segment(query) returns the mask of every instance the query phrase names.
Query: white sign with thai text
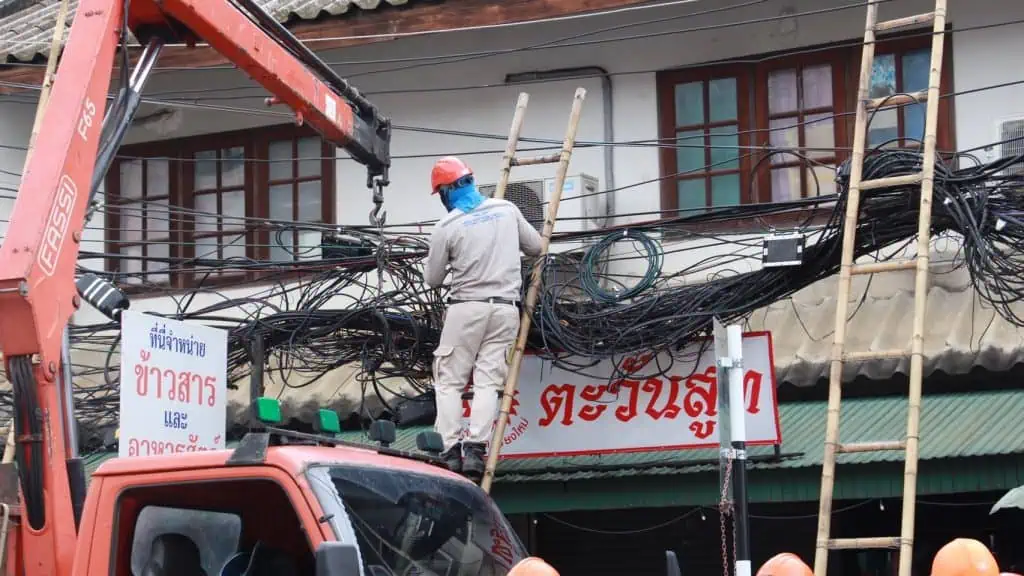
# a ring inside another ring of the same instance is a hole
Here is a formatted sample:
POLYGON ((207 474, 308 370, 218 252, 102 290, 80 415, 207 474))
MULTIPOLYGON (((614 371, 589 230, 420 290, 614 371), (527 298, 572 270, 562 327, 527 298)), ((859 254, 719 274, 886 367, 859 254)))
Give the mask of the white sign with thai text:
MULTIPOLYGON (((614 373, 611 360, 586 368, 583 375, 553 367, 550 362, 533 356, 524 357, 519 379, 519 387, 504 435, 503 457, 542 457, 604 454, 621 452, 710 448, 718 447, 718 390, 713 346, 708 345, 697 360, 700 344, 693 344, 673 360, 666 355, 655 359, 649 354, 622 360, 622 371, 639 375, 636 379, 624 378, 609 382, 608 377, 614 373), (670 367, 664 376, 645 378, 661 371, 656 366, 670 367)), ((769 445, 781 443, 775 387, 774 365, 770 332, 746 333, 743 338, 743 359, 747 445, 769 445)), ((464 434, 467 428, 470 403, 467 399, 463 404, 464 434)), ((569 358, 568 363, 583 365, 587 363, 569 358)))
POLYGON ((119 457, 129 457, 223 449, 225 445, 226 407, 227 331, 207 326, 183 322, 126 310, 122 315, 121 342, 120 415, 119 457))

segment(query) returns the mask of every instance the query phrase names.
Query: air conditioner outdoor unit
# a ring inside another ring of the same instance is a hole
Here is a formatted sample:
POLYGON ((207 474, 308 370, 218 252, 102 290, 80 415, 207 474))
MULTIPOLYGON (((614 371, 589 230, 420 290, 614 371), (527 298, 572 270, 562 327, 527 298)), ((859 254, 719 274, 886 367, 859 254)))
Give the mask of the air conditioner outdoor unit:
MULTIPOLYGON (((995 141, 999 142, 990 153, 995 155, 991 160, 1017 155, 1024 154, 1024 117, 1014 117, 997 121, 995 127, 995 141)), ((1024 161, 1010 165, 1001 175, 1010 175, 1017 176, 1024 175, 1024 161)))
MULTIPOLYGON (((594 177, 584 174, 575 174, 565 179, 558 215, 554 230, 555 233, 598 230, 608 225, 608 196, 599 190, 598 180, 594 177)), ((505 199, 515 204, 527 219, 538 231, 542 230, 548 206, 555 184, 555 177, 550 178, 509 182, 505 192, 505 199)), ((551 252, 561 252, 584 249, 590 241, 554 242, 550 248, 551 252)), ((496 184, 480 184, 479 189, 484 196, 493 196, 496 184)))

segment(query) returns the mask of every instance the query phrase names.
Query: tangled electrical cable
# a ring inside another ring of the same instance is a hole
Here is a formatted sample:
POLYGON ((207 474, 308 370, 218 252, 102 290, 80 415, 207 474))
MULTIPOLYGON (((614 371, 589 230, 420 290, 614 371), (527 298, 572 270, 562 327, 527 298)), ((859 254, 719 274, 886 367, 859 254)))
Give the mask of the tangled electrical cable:
MULTIPOLYGON (((648 352, 678 353, 685 345, 710 334, 713 316, 729 323, 838 272, 849 178, 847 162, 837 171, 837 194, 814 199, 815 204, 836 203, 815 241, 806 248, 800 267, 767 267, 753 272, 717 277, 700 284, 680 282, 694 270, 686 268, 661 276, 661 258, 648 256, 647 270, 639 284, 614 298, 602 289, 594 268, 595 254, 626 234, 621 230, 607 233, 584 254, 577 277, 566 278, 567 262, 578 255, 553 254, 542 265, 543 290, 535 317, 537 329, 530 342, 563 369, 579 371, 601 360, 648 352), (578 280, 589 297, 566 297, 569 287, 578 280)), ((1001 175, 1008 167, 1024 160, 1024 156, 1016 156, 953 171, 940 159, 935 168, 932 233, 953 232, 964 237, 964 261, 981 297, 1015 325, 1024 326, 1024 321, 1009 306, 1024 297, 1024 218, 1024 196, 1020 192, 1022 176, 1001 175)), ((881 249, 917 237, 920 184, 863 190, 855 244, 856 257, 875 253, 881 249)), ((863 180, 919 173, 923 162, 919 152, 908 150, 876 150, 864 161, 863 180)), ((655 244, 648 232, 668 232, 682 224, 730 219, 739 211, 748 217, 771 208, 763 205, 712 211, 708 214, 628 228, 628 237, 639 239, 650 255, 655 244)), ((632 373, 631 378, 653 377, 671 368, 657 364, 649 374, 632 373)), ((610 275, 604 278, 606 285, 616 281, 610 275)))
MULTIPOLYGON (((583 372, 600 361, 645 352, 665 352, 675 362, 686 345, 709 334, 714 315, 729 323, 835 273, 839 268, 842 225, 847 200, 848 164, 843 164, 837 172, 837 193, 786 203, 742 205, 690 216, 602 230, 557 234, 553 243, 578 247, 551 254, 540 263, 542 284, 530 339, 531 348, 563 369, 583 372), (701 283, 684 283, 684 279, 703 269, 721 266, 722 255, 665 274, 662 239, 684 234, 693 224, 723 222, 822 208, 834 203, 823 224, 801 226, 810 239, 801 265, 716 277, 701 283), (643 263, 644 271, 628 275, 614 261, 643 263)), ((211 269, 305 270, 302 280, 282 275, 276 285, 239 296, 222 295, 216 286, 200 286, 178 300, 177 309, 166 316, 228 329, 229 333, 228 377, 234 385, 248 376, 259 351, 285 387, 305 387, 341 366, 355 367, 355 379, 392 411, 386 397, 417 398, 389 387, 385 380, 403 379, 419 397, 430 393, 430 366, 443 321, 445 289, 426 289, 420 267, 429 247, 424 237, 342 227, 339 233, 357 238, 358 246, 338 255, 323 247, 323 258, 281 264, 238 259, 171 262, 174 267, 200 266, 209 275, 211 269), (197 306, 199 294, 219 294, 220 301, 197 306)), ((1013 157, 953 170, 945 159, 936 162, 932 233, 954 232, 964 236, 964 262, 980 294, 1010 322, 1024 326, 1010 306, 1024 295, 1024 257, 1019 255, 1024 238, 1024 197, 1018 192, 1022 177, 1001 174, 1024 157, 1013 157)), ((908 185, 863 191, 855 250, 859 257, 914 238, 917 232, 920 186, 908 185)), ((99 392, 117 388, 116 325, 74 325, 71 335, 75 350, 106 351, 103 367, 77 367, 103 377, 103 383, 86 392, 84 417, 94 422, 116 415, 116 395, 99 392)), ((911 150, 875 150, 864 163, 864 180, 920 172, 922 155, 911 150)), ((660 364, 644 368, 650 377, 673 368, 660 364)), ((969 156, 951 159, 966 165, 969 156)))

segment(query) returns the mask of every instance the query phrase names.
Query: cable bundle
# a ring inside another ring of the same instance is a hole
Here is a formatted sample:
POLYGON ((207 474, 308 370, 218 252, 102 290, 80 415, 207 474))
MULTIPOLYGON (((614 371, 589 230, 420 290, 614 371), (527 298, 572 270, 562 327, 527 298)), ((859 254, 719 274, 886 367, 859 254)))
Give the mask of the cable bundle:
MULTIPOLYGON (((592 364, 567 364, 567 355, 596 360, 653 351, 674 353, 696 338, 709 335, 714 315, 729 323, 839 271, 842 225, 847 204, 848 164, 837 172, 838 195, 814 198, 816 204, 835 202, 830 217, 804 255, 804 263, 797 267, 764 268, 753 272, 716 277, 704 283, 679 285, 682 278, 694 271, 689 268, 659 277, 656 282, 641 281, 642 290, 629 290, 631 298, 610 302, 608 298, 572 299, 562 297, 569 282, 556 280, 568 256, 563 254, 548 257, 543 270, 544 289, 536 315, 537 334, 532 337, 533 345, 544 350, 562 368, 579 371, 592 364)), ((1007 320, 1023 327, 1024 323, 1008 306, 1024 295, 1024 260, 1020 253, 1024 240, 1024 200, 1016 188, 1021 182, 1020 177, 998 175, 1008 167, 1021 162, 1024 157, 1015 157, 952 171, 940 160, 936 165, 934 191, 932 234, 952 231, 965 237, 965 262, 982 298, 994 305, 1007 320)), ((920 184, 862 191, 855 247, 856 257, 867 255, 894 244, 912 241, 917 235, 920 184)), ((920 172, 921 154, 903 149, 873 152, 864 163, 863 181, 920 172)), ((630 229, 629 235, 645 238, 641 231, 658 229, 665 232, 693 222, 720 220, 730 213, 747 211, 746 206, 630 229)), ((587 293, 596 293, 592 258, 584 257, 583 284, 587 293)), ((602 238, 587 255, 624 236, 617 230, 602 238)), ((667 371, 671 366, 648 366, 649 373, 631 376, 642 378, 667 371)))
MULTIPOLYGON (((836 194, 787 203, 743 205, 617 229, 556 235, 554 242, 593 240, 588 250, 550 254, 542 263, 542 289, 535 314, 530 346, 565 369, 583 372, 600 360, 650 351, 668 351, 675 362, 684 345, 709 334, 713 316, 730 323, 838 271, 849 166, 838 169, 836 194), (695 223, 720 222, 805 210, 835 203, 822 226, 802 226, 809 239, 802 265, 717 276, 700 283, 683 283, 684 278, 722 264, 727 256, 713 256, 681 270, 664 273, 665 249, 656 237, 682 235, 695 223), (631 276, 611 264, 615 260, 641 263, 644 269, 631 276), (621 250, 632 242, 637 251, 621 250)), ((310 384, 337 367, 355 364, 363 390, 374 392, 386 406, 383 391, 403 396, 384 387, 382 378, 401 377, 418 393, 429 392, 432 356, 442 325, 445 291, 426 289, 420 267, 428 249, 424 238, 385 232, 383 236, 357 226, 340 230, 369 242, 370 256, 302 261, 290 266, 305 269, 308 280, 282 282, 277 286, 194 309, 195 294, 217 292, 203 287, 180 299, 174 317, 229 329, 229 375, 234 384, 248 376, 255 342, 260 341, 277 379, 292 387, 310 384), (293 373, 305 382, 297 384, 289 379, 293 373)), ((1024 159, 1017 157, 952 170, 942 161, 936 164, 932 234, 952 231, 964 236, 963 260, 982 297, 1011 322, 1024 326, 1009 307, 1023 294, 1024 263, 1019 255, 1024 238, 1024 200, 1017 191, 1020 178, 999 174, 1024 159)), ((894 244, 913 242, 918 230, 919 184, 863 191, 855 252, 859 257, 894 244)), ((116 418, 117 393, 116 325, 105 324, 72 328, 74 349, 106 350, 104 367, 76 367, 76 374, 103 374, 103 382, 91 388, 79 387, 76 397, 80 414, 93 424, 116 418)), ((872 152, 864 165, 864 180, 919 172, 921 154, 903 149, 872 152)), ((272 268, 275 263, 204 260, 203 267, 272 268)), ((669 371, 672 365, 648 365, 645 376, 669 371)))

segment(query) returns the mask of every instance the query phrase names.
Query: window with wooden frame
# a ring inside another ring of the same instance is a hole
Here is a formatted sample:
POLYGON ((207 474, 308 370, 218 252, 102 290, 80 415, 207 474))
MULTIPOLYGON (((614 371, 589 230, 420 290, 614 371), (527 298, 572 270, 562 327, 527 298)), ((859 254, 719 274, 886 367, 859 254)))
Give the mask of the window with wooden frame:
MULTIPOLYGON (((862 47, 853 45, 835 48, 817 47, 766 58, 753 65, 716 65, 679 71, 665 71, 658 75, 662 178, 662 210, 664 218, 685 215, 695 209, 728 205, 734 198, 743 203, 781 202, 834 192, 834 167, 848 158, 852 142, 857 81, 862 47), (735 143, 713 138, 710 108, 706 103, 712 79, 735 78, 736 95, 718 96, 730 106, 735 101, 738 107, 734 129, 740 133, 735 143), (739 171, 732 181, 739 181, 740 193, 729 196, 721 191, 713 196, 710 181, 721 166, 713 160, 730 158, 730 146, 737 146, 739 171), (685 131, 693 142, 703 140, 708 150, 684 148, 679 136, 685 131), (698 185, 684 182, 704 177, 704 204, 699 203, 698 185), (703 88, 705 101, 697 101, 695 85, 703 88), (701 126, 694 123, 698 109, 704 113, 701 126)), ((870 98, 926 90, 929 73, 931 34, 924 31, 883 39, 877 43, 870 98)), ((869 127, 868 146, 915 147, 923 135, 924 103, 879 110, 869 127)), ((939 107, 938 149, 954 150, 952 98, 944 98, 939 107)), ((952 92, 951 41, 948 35, 940 93, 952 92)))
POLYGON ((736 205, 744 202, 744 193, 749 187, 749 155, 745 149, 749 144, 749 135, 744 129, 749 123, 749 84, 746 69, 724 67, 693 72, 687 71, 673 74, 666 78, 669 89, 661 92, 661 108, 672 112, 661 116, 662 141, 675 144, 662 148, 662 163, 666 174, 662 194, 663 209, 673 211, 673 215, 687 216, 707 207, 718 207, 736 205))
POLYGON ((845 110, 845 61, 834 54, 829 57, 814 56, 808 57, 799 56, 774 60, 756 69, 756 110, 758 145, 773 151, 759 154, 760 162, 756 172, 759 202, 785 202, 816 195, 834 193, 834 168, 846 155, 840 150, 847 140, 843 116, 836 116, 845 110))
POLYGON ((129 285, 186 288, 196 285, 257 278, 266 269, 257 263, 285 263, 319 257, 319 232, 296 232, 292 223, 334 223, 334 148, 309 129, 286 126, 180 139, 123 147, 106 178, 108 271, 116 273, 119 281, 129 285))
MULTIPOLYGON (((921 38, 896 39, 881 43, 876 47, 869 94, 869 98, 882 98, 898 94, 906 94, 927 90, 930 71, 931 36, 921 38)), ((869 112, 868 147, 894 147, 915 148, 923 145, 926 103, 920 102, 897 107, 879 109, 873 116, 869 112)), ((940 102, 937 142, 940 151, 953 151, 951 100, 947 98, 940 102)), ((951 58, 952 50, 947 35, 947 45, 944 51, 943 73, 940 84, 940 94, 952 93, 952 65, 951 58)), ((851 69, 859 71, 861 54, 859 50, 853 55, 851 69)))

